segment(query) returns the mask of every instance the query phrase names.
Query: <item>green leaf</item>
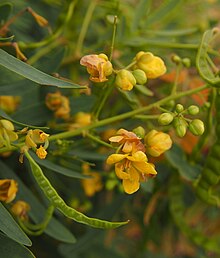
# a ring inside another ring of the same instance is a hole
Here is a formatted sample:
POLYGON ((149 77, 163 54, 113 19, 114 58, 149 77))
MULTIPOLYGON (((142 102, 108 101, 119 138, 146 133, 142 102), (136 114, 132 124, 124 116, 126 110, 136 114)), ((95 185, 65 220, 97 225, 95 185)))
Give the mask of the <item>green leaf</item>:
POLYGON ((177 169, 181 176, 188 180, 192 181, 196 179, 201 172, 201 167, 200 167, 197 165, 192 165, 187 161, 186 156, 182 149, 176 145, 173 145, 173 146, 170 150, 165 153, 166 157, 173 167, 177 169))
POLYGON ((83 179, 88 178, 88 176, 86 176, 77 172, 72 171, 71 169, 68 169, 64 167, 57 165, 49 160, 47 159, 43 160, 38 158, 36 154, 30 152, 31 157, 40 165, 46 168, 63 175, 74 178, 83 179))
POLYGON ((41 85, 54 86, 58 87, 58 88, 79 89, 86 88, 85 86, 81 86, 77 84, 70 82, 61 80, 44 73, 41 71, 23 62, 4 51, 4 50, 0 49, 0 65, 24 77, 41 85))
POLYGON ((134 31, 139 28, 137 27, 139 26, 141 21, 144 17, 145 16, 147 16, 150 10, 151 4, 152 1, 150 0, 140 0, 138 4, 136 10, 135 8, 134 16, 132 21, 132 25, 131 27, 132 31, 134 31))
POLYGON ((136 84, 134 88, 135 89, 141 93, 142 94, 146 96, 152 96, 155 94, 145 86, 144 85, 140 85, 136 84))
POLYGON ((0 42, 5 42, 12 41, 14 39, 14 35, 12 35, 12 36, 4 38, 0 38, 0 42))
MULTIPOLYGON (((25 201, 31 205, 31 209, 29 213, 31 219, 36 223, 40 223, 43 219, 46 209, 27 187, 24 184, 16 174, 7 166, 1 161, 0 162, 0 176, 3 178, 12 178, 17 181, 19 186, 19 190, 17 194, 17 198, 25 201)), ((53 238, 63 242, 70 243, 75 243, 76 240, 72 233, 64 226, 58 221, 54 218, 53 217, 45 230, 45 233, 53 238)))
POLYGON ((3 205, 0 201, 0 230, 3 232, 9 237, 17 242, 25 245, 30 246, 32 245, 32 242, 22 230, 16 222, 11 215, 3 205))
POLYGON ((146 19, 147 26, 149 26, 154 23, 159 22, 160 22, 165 18, 171 15, 171 12, 175 11, 175 9, 184 1, 180 0, 165 0, 160 6, 160 7, 150 14, 147 20, 146 19))
POLYGON ((43 127, 30 125, 23 123, 17 121, 13 119, 2 110, 0 108, 0 117, 1 117, 10 121, 15 124, 19 125, 23 127, 35 128, 42 129, 42 130, 45 129, 50 129, 47 127, 43 127))
POLYGON ((25 247, 9 238, 6 236, 0 233, 0 253, 1 258, 35 258, 35 257, 31 251, 25 247))
POLYGON ((10 14, 11 14, 12 8, 13 7, 11 3, 9 2, 4 2, 6 3, 1 3, 0 6, 0 24, 2 24, 6 22, 10 14))

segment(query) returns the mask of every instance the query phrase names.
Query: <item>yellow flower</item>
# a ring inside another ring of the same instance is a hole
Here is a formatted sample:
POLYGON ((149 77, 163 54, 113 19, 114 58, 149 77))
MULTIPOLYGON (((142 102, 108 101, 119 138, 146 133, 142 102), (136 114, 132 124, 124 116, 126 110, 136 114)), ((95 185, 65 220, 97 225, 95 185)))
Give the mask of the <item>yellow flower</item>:
POLYGON ((27 134, 26 137, 25 142, 26 146, 30 148, 33 147, 37 147, 37 144, 44 143, 48 141, 49 134, 47 134, 41 130, 39 129, 33 129, 35 130, 30 129, 27 134))
POLYGON ((58 91, 54 93, 48 93, 46 97, 45 103, 48 108, 54 112, 55 117, 59 118, 68 119, 70 116, 70 110, 71 112, 69 100, 66 96, 64 96, 58 91))
POLYGON ((128 91, 132 90, 133 88, 136 84, 136 80, 134 76, 130 71, 123 69, 121 70, 117 73, 117 75, 115 81, 116 86, 123 90, 128 91))
POLYGON ((93 54, 91 55, 87 55, 81 58, 80 63, 82 65, 87 67, 87 71, 90 75, 90 80, 96 82, 103 82, 108 80, 106 77, 112 74, 113 68, 112 70, 112 65, 110 61, 108 61, 108 57, 104 54, 101 54, 97 55, 93 54))
POLYGON ((0 108, 4 110, 7 113, 11 113, 15 111, 19 103, 19 97, 11 96, 0 96, 0 108))
POLYGON ((132 155, 126 154, 113 154, 109 156, 107 160, 107 164, 115 164, 115 172, 118 178, 122 179, 124 191, 129 194, 131 194, 135 192, 139 189, 140 185, 140 181, 142 181, 146 180, 146 178, 154 176, 157 174, 153 164, 147 162, 147 158, 144 152, 140 151, 135 152, 131 154, 132 155))
POLYGON ((165 133, 156 131, 157 130, 152 130, 146 135, 144 140, 146 145, 146 149, 149 154, 154 157, 158 157, 159 156, 166 151, 171 148, 172 144, 172 141, 169 135, 165 133))
POLYGON ((36 151, 37 156, 41 159, 45 159, 47 155, 47 152, 44 148, 44 146, 43 148, 41 144, 40 146, 36 151))
POLYGON ((13 201, 16 196, 17 190, 18 192, 17 182, 15 180, 9 179, 0 179, 0 201, 4 201, 4 202, 8 203, 12 201, 13 201))
POLYGON ((163 61, 160 57, 156 56, 149 52, 144 52, 142 51, 138 53, 135 58, 136 62, 136 64, 135 68, 137 68, 143 70, 146 74, 147 78, 153 79, 158 77, 162 75, 166 72, 166 67, 163 61))
POLYGON ((18 201, 11 207, 11 211, 14 215, 18 217, 22 220, 27 220, 28 218, 27 212, 30 210, 30 205, 24 201, 18 200, 20 201, 18 201))
POLYGON ((109 138, 109 141, 113 142, 123 146, 122 149, 122 151, 126 153, 140 151, 144 152, 145 150, 145 148, 142 142, 141 143, 141 138, 138 137, 135 133, 127 131, 128 130, 123 129, 119 129, 116 134, 118 135, 109 138))
POLYGON ((0 119, 0 147, 5 146, 9 146, 11 142, 15 141, 19 138, 18 137, 17 133, 14 132, 14 125, 8 120, 4 119, 0 119))
POLYGON ((100 191, 103 187, 103 185, 101 181, 101 177, 99 173, 95 172, 91 172, 88 164, 83 164, 82 168, 83 172, 84 175, 88 175, 92 177, 90 178, 81 180, 82 184, 82 185, 86 195, 89 197, 92 197, 95 193, 100 191))

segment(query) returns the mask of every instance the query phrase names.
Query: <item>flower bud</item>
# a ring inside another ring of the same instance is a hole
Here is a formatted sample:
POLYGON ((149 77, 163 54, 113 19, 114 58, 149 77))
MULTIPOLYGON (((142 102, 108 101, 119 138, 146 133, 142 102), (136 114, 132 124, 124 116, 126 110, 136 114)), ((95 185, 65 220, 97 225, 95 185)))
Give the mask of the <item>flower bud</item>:
POLYGON ((191 64, 191 62, 189 58, 183 58, 182 61, 183 65, 187 68, 189 68, 191 64))
POLYGON ((1 119, 0 122, 0 127, 2 127, 7 130, 10 131, 14 131, 14 126, 10 121, 5 119, 1 119))
POLYGON ((148 78, 153 79, 158 77, 162 75, 166 72, 166 67, 163 61, 160 57, 156 56, 149 52, 139 52, 136 56, 136 67, 144 71, 147 77, 148 78))
POLYGON ((144 138, 145 134, 145 129, 142 127, 140 126, 132 130, 137 136, 138 137, 142 139, 144 138))
POLYGON ((173 55, 171 58, 171 59, 174 63, 178 65, 179 64, 180 64, 182 60, 181 59, 178 55, 173 55))
POLYGON ((40 146, 36 151, 37 156, 41 159, 45 159, 47 155, 47 152, 41 144, 40 146))
POLYGON ((18 200, 20 201, 18 201, 14 204, 13 205, 11 208, 11 210, 12 214, 13 214, 18 217, 22 220, 27 220, 28 218, 27 212, 30 210, 30 205, 24 201, 18 200))
POLYGON ((172 122, 174 117, 173 116, 171 113, 164 113, 160 115, 158 119, 159 124, 164 125, 168 125, 172 122))
POLYGON ((121 88, 123 90, 128 91, 132 90, 134 85, 136 85, 136 80, 132 73, 130 71, 123 69, 119 71, 116 77, 115 83, 117 87, 121 88))
POLYGON ((205 129, 204 127, 204 123, 200 120, 198 119, 193 120, 192 123, 191 121, 189 125, 189 129, 195 136, 199 136, 203 134, 205 129))
POLYGON ((176 107, 176 111, 177 113, 181 113, 184 109, 183 105, 181 104, 177 104, 176 107))
POLYGON ((174 120, 174 122, 173 122, 176 132, 176 133, 179 137, 183 137, 186 133, 187 127, 187 123, 183 118, 179 117, 175 117, 174 120))
POLYGON ((143 70, 137 69, 132 72, 132 73, 136 80, 137 84, 143 85, 144 84, 147 82, 147 78, 145 72, 143 70))
POLYGON ((187 110, 190 115, 197 115, 199 112, 199 107, 195 105, 190 105, 192 106, 189 106, 187 110))
POLYGON ((146 147, 147 152, 152 156, 154 157, 158 157, 159 156, 166 151, 171 148, 172 144, 172 141, 169 135, 165 133, 156 131, 157 130, 151 130, 145 137, 144 139, 146 147))

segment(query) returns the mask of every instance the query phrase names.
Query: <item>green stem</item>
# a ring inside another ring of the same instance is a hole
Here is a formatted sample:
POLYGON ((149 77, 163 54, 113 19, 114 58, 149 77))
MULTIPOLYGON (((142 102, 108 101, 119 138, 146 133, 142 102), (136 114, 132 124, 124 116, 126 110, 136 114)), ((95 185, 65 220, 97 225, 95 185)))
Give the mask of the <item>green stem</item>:
POLYGON ((114 149, 116 148, 112 146, 112 145, 105 142, 93 135, 87 132, 86 131, 85 136, 86 136, 96 142, 109 148, 109 147, 114 149))
POLYGON ((157 118, 161 115, 136 115, 135 118, 140 119, 146 120, 153 119, 159 119, 157 118))
POLYGON ((177 94, 173 96, 169 96, 163 99, 153 103, 147 106, 139 108, 135 110, 125 113, 112 117, 101 120, 93 123, 87 126, 80 128, 77 129, 73 131, 64 132, 53 135, 49 137, 49 140, 52 141, 59 139, 68 138, 81 134, 84 131, 99 127, 116 122, 127 118, 132 117, 138 114, 143 113, 151 109, 159 106, 162 105, 171 100, 178 99, 185 96, 191 95, 195 93, 203 90, 209 87, 207 84, 200 87, 183 92, 177 93, 177 94))
POLYGON ((134 61, 128 65, 122 69, 126 69, 127 70, 136 64, 136 61, 134 61))
POLYGON ((89 25, 90 22, 94 11, 97 4, 97 0, 92 0, 94 1, 90 1, 90 3, 86 13, 85 16, 80 32, 80 34, 76 45, 75 54, 77 56, 81 56, 81 53, 83 45, 84 40, 88 29, 89 25))
POLYGON ((177 91, 178 82, 180 73, 182 66, 181 64, 178 64, 176 68, 175 80, 171 91, 171 95, 175 95, 177 91))
POLYGON ((114 21, 113 30, 112 39, 110 51, 109 61, 111 62, 114 48, 115 40, 116 31, 117 25, 117 16, 114 16, 114 21))

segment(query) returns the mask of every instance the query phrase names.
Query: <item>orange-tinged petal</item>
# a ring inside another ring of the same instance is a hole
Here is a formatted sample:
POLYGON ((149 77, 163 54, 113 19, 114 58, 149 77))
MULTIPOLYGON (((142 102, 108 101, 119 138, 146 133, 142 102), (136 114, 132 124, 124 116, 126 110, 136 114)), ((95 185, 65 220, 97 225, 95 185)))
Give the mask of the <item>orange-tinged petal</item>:
POLYGON ((116 136, 114 136, 109 138, 109 141, 114 142, 120 142, 124 137, 120 135, 116 136))
POLYGON ((122 149, 122 151, 126 153, 130 153, 132 151, 133 147, 133 142, 126 141, 122 149))
POLYGON ((123 179, 129 179, 130 177, 130 175, 126 172, 123 171, 124 165, 120 163, 119 163, 115 165, 115 172, 118 178, 123 179))
POLYGON ((119 162, 128 156, 128 154, 113 154, 111 155, 107 158, 106 163, 110 165, 110 164, 114 164, 119 162))

